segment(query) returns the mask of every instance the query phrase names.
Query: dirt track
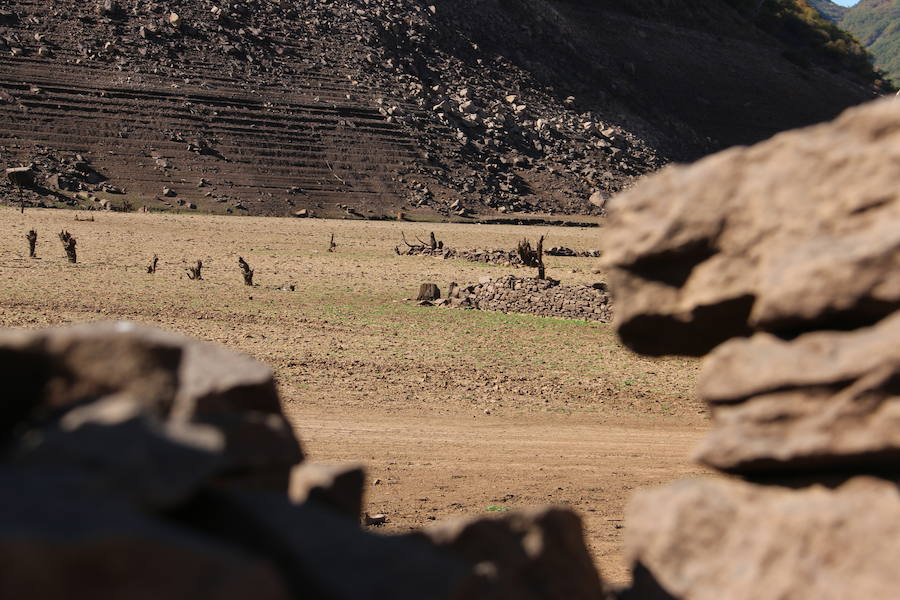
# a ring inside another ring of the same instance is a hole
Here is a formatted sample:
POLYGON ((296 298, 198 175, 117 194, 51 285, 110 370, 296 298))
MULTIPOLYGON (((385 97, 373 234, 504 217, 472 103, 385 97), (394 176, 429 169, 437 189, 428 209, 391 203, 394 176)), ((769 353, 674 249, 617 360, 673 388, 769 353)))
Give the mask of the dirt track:
POLYGON ((389 415, 377 410, 329 414, 289 407, 289 412, 314 460, 365 463, 369 470, 368 504, 370 513, 385 513, 391 521, 386 529, 396 531, 423 526, 434 520, 544 504, 567 504, 579 512, 584 520, 591 549, 605 578, 619 583, 629 578, 622 556, 623 508, 629 496, 637 487, 655 485, 700 472, 685 459, 704 427, 684 422, 660 422, 655 419, 616 419, 545 414, 514 418, 482 419, 455 417, 437 419, 411 414, 389 415))
MULTIPOLYGON (((692 395, 697 362, 678 359, 650 360, 622 349, 609 325, 516 315, 420 307, 405 301, 423 281, 472 283, 482 276, 527 271, 451 260, 396 256, 392 249, 400 234, 425 236, 431 230, 455 248, 509 247, 524 236, 548 235, 548 244, 595 249, 603 229, 446 225, 427 226, 394 223, 98 213, 94 222, 76 222, 71 211, 0 209, 0 325, 30 327, 100 319, 129 319, 207 339, 250 354, 274 367, 288 413, 313 461, 365 463, 369 469, 368 511, 388 515, 387 533, 454 516, 481 516, 494 511, 548 503, 570 504, 584 516, 588 541, 605 576, 614 582, 628 579, 622 555, 622 521, 625 502, 635 488, 662 483, 700 471, 686 457, 706 426, 705 412, 692 395), (66 264, 56 233, 65 228, 78 239, 79 264, 66 264), (239 253, 256 269, 257 288, 243 287, 236 262, 239 253), (187 281, 183 267, 200 257, 205 263, 204 282, 187 281), (25 231, 38 230, 38 260, 28 260, 25 231), (160 255, 159 272, 151 277, 144 267, 152 252, 160 255), (336 233, 337 253, 325 253, 331 231, 336 233), (296 282, 296 293, 276 289, 296 282)), ((569 283, 602 280, 595 258, 548 258, 548 274, 569 283)))

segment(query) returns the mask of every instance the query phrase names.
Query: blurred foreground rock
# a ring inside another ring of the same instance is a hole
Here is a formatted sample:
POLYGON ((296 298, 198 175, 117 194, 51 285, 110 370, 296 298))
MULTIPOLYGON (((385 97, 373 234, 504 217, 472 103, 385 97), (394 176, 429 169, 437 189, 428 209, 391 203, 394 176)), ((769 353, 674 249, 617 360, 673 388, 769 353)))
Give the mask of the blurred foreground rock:
MULTIPOLYGON (((832 490, 818 484, 801 490, 712 479, 679 482, 668 487, 637 493, 627 511, 629 557, 644 567, 640 577, 655 576, 656 583, 674 597, 701 600, 758 600, 764 598, 896 598, 900 580, 894 560, 900 550, 900 495, 896 483, 860 476, 832 490)), ((645 581, 636 581, 634 585, 652 587, 645 581)))
POLYGON ((622 599, 747 599, 898 598, 900 578, 892 562, 898 551, 900 417, 900 189, 896 185, 900 155, 900 102, 888 99, 849 111, 832 123, 781 135, 754 147, 727 151, 691 166, 668 169, 610 202, 611 219, 605 247, 621 339, 632 348, 650 354, 708 354, 697 390, 712 410, 713 428, 695 455, 702 463, 753 481, 708 479, 682 482, 635 496, 628 511, 626 541, 635 576, 632 588, 622 593, 622 599))
POLYGON ((0 332, 0 369, 8 387, 0 414, 0 563, 0 597, 38 600, 193 599, 453 600, 598 598, 604 591, 585 546, 578 517, 563 509, 524 512, 500 519, 470 522, 466 527, 404 536, 378 536, 360 529, 365 474, 362 468, 303 464, 300 445, 283 414, 271 371, 248 357, 211 345, 129 323, 101 323, 46 330, 0 332))
POLYGON ((807 129, 784 133, 753 147, 731 149, 689 166, 668 168, 610 201, 610 219, 604 235, 604 257, 611 270, 609 281, 617 296, 628 301, 617 303, 618 329, 623 342, 642 353, 702 355, 729 338, 760 330, 787 335, 815 329, 845 329, 873 323, 900 308, 900 193, 897 186, 897 166, 900 162, 900 105, 892 98, 849 110, 834 122, 807 129))
POLYGON ((849 332, 823 331, 806 334, 791 341, 784 341, 767 334, 757 334, 753 338, 732 340, 716 349, 707 359, 699 387, 700 396, 713 406, 715 427, 698 451, 697 457, 701 462, 726 471, 749 474, 778 471, 791 472, 850 470, 896 470, 900 453, 900 312, 875 325, 849 332))
POLYGON ((518 511, 497 519, 462 519, 436 525, 420 533, 436 547, 453 553, 476 565, 474 577, 470 578, 463 596, 467 598, 487 598, 579 600, 598 599, 602 593, 602 585, 590 555, 584 545, 581 520, 569 510, 554 508, 539 508, 518 511))

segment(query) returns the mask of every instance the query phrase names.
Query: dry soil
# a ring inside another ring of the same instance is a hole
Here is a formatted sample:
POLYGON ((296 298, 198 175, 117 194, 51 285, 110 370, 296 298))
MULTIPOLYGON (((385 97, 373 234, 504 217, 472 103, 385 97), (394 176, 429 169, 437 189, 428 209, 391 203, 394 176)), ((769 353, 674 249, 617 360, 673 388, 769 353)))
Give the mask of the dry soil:
MULTIPOLYGON (((604 229, 223 217, 194 215, 94 213, 94 221, 77 221, 72 211, 0 209, 0 326, 33 327, 103 319, 128 319, 185 333, 249 353, 272 366, 278 378, 287 412, 313 461, 364 463, 369 471, 368 512, 387 514, 386 532, 403 531, 448 517, 484 515, 544 503, 568 504, 583 514, 589 545, 606 579, 621 583, 629 578, 622 554, 623 508, 633 490, 702 472, 686 458, 708 422, 704 409, 693 397, 696 361, 637 357, 620 346, 610 325, 518 315, 421 307, 410 301, 420 283, 477 282, 480 276, 529 271, 450 260, 394 255, 402 230, 409 240, 432 231, 449 246, 457 248, 511 248, 519 238, 547 235, 546 244, 585 250, 597 248, 604 229), (67 264, 57 234, 65 228, 77 238, 79 263, 67 264), (237 263, 240 254, 256 269, 256 287, 244 287, 237 263), (204 264, 203 281, 188 281, 184 269, 199 258, 204 264), (38 230, 38 259, 27 259, 26 231, 38 230), (159 255, 159 272, 149 275, 145 267, 154 253, 159 255), (335 234, 336 253, 326 252, 331 232, 335 234)), ((597 258, 548 258, 548 275, 566 283, 602 281, 597 258)))

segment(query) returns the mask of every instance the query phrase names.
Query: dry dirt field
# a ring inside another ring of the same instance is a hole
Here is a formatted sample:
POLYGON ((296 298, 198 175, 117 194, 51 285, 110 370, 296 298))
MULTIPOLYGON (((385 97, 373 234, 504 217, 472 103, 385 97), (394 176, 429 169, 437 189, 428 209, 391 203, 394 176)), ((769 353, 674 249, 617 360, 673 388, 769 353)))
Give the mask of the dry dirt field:
MULTIPOLYGON (((512 247, 519 238, 547 235, 546 246, 565 245, 577 250, 597 248, 603 229, 311 220, 162 214, 97 213, 94 222, 77 221, 71 211, 2 208, 0 216, 0 326, 33 327, 102 319, 128 319, 173 330, 242 350, 271 365, 277 374, 287 411, 311 459, 326 462, 360 461, 369 468, 368 511, 388 515, 387 531, 401 531, 447 517, 483 515, 537 504, 558 503, 572 506, 583 515, 591 549, 606 579, 621 582, 628 578, 622 555, 622 523, 624 503, 633 490, 701 472, 686 457, 706 427, 705 410, 692 396, 697 362, 678 359, 649 360, 625 351, 608 325, 494 313, 421 307, 410 301, 421 282, 468 284, 483 276, 519 270, 458 261, 394 255, 402 231, 411 239, 431 231, 455 249, 512 247), (64 228, 78 238, 78 265, 67 264, 57 233, 64 228), (240 254, 255 268, 257 287, 244 287, 237 265, 240 254), (204 281, 188 281, 184 268, 197 259, 204 261, 204 281), (38 230, 38 260, 28 259, 25 233, 31 228, 38 230), (160 258, 158 273, 149 276, 144 267, 155 252, 160 258), (325 252, 332 232, 338 245, 335 253, 325 252), (277 289, 294 284, 294 292, 277 289)), ((566 282, 598 282, 597 259, 548 257, 548 275, 566 282)))

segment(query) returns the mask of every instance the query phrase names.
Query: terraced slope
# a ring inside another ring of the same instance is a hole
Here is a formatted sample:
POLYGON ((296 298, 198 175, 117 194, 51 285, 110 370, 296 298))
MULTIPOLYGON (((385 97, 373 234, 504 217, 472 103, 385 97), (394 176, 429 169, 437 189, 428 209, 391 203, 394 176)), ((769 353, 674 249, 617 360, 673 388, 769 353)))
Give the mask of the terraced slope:
MULTIPOLYGON (((755 141, 783 129, 831 117, 844 108, 874 96, 870 84, 823 62, 789 60, 789 42, 764 33, 738 1, 702 0, 685 10, 659 0, 589 2, 585 0, 433 0, 237 1, 183 0, 162 3, 131 0, 57 1, 14 0, 0 7, 0 156, 7 167, 34 163, 37 193, 25 192, 28 202, 277 215, 305 210, 313 214, 371 217, 467 218, 472 215, 547 212, 598 213, 600 201, 668 161, 690 159, 724 146, 755 141)), ((13 187, 4 183, 8 202, 18 199, 13 187)))
MULTIPOLYGON (((335 56, 346 41, 338 34, 253 39, 257 47, 242 51, 206 51, 203 32, 160 27, 157 34, 130 36, 136 19, 118 19, 84 13, 66 22, 75 29, 63 38, 54 19, 72 14, 61 9, 37 23, 43 3, 19 4, 18 35, 22 51, 0 54, 0 81, 6 102, 0 104, 3 143, 11 156, 32 159, 65 159, 77 153, 90 158, 92 167, 128 191, 124 198, 154 206, 179 205, 178 200, 205 208, 281 215, 297 204, 326 209, 347 202, 362 208, 380 206, 401 192, 386 175, 424 162, 414 140, 379 114, 369 91, 353 84, 339 68, 317 60, 321 56, 335 56), (250 59, 279 53, 292 58, 261 66, 250 59), (162 188, 169 187, 177 196, 163 197, 162 188), (202 179, 212 184, 198 188, 202 179)), ((194 14, 181 8, 180 18, 188 22, 194 14)), ((151 25, 156 20, 147 18, 136 20, 151 25)))

